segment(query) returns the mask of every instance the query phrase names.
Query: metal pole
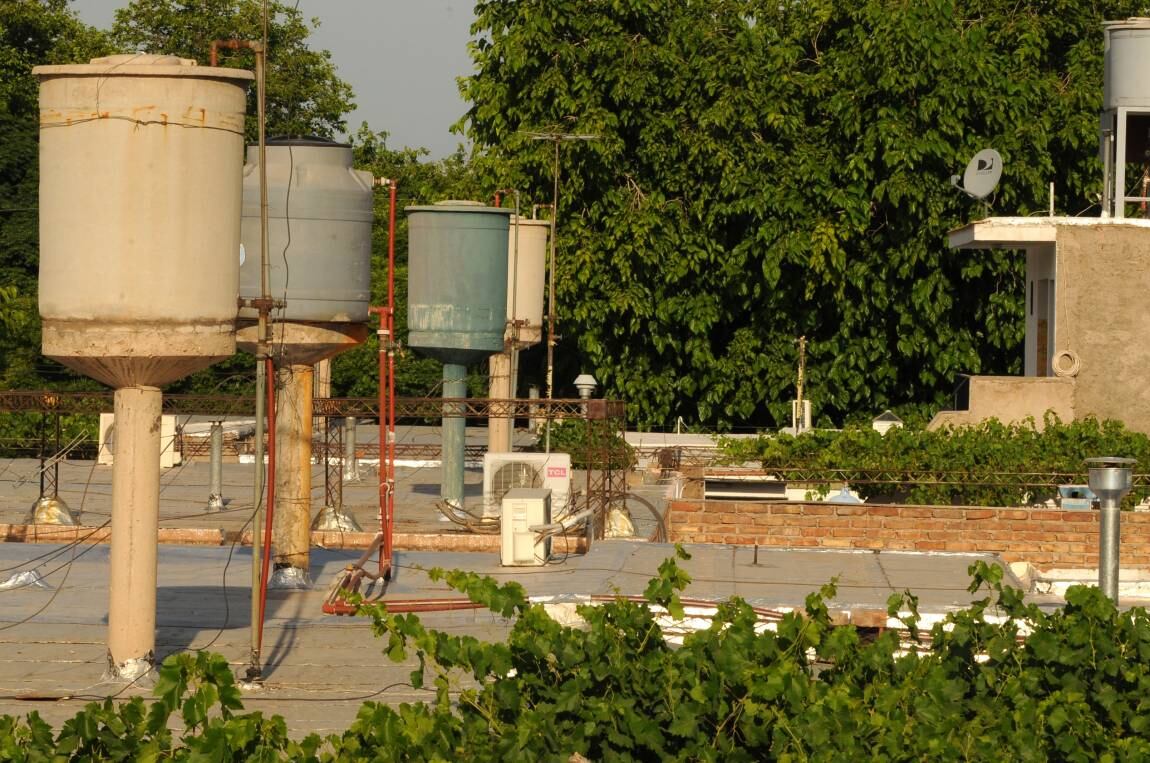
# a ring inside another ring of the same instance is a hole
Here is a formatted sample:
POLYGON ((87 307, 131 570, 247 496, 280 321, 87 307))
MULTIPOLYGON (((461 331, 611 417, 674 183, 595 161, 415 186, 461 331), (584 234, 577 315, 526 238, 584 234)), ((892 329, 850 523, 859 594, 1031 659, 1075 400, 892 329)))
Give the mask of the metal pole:
POLYGON ((1107 505, 1100 503, 1100 540, 1099 585, 1104 594, 1117 603, 1118 597, 1120 538, 1120 509, 1116 502, 1107 500, 1107 505))
POLYGON ((222 465, 223 435, 222 422, 212 422, 210 433, 210 484, 207 511, 211 512, 223 510, 222 488, 222 465))
MULTIPOLYGON (((553 201, 552 205, 550 247, 548 273, 548 327, 546 385, 546 396, 548 400, 553 399, 554 349, 556 340, 555 333, 556 311, 555 278, 556 256, 556 236, 558 209, 559 171, 559 152, 560 138, 557 137, 554 142, 553 187, 553 201)), ((550 453, 551 417, 551 410, 549 405, 545 427, 545 452, 550 453)))
POLYGON ((1099 501, 1100 515, 1099 566, 1099 586, 1105 595, 1117 604, 1118 600, 1120 545, 1120 506, 1123 498, 1132 489, 1132 475, 1133 459, 1113 457, 1087 458, 1090 488, 1099 501))
POLYGON ((267 2, 262 3, 262 34, 259 49, 254 51, 256 63, 258 145, 260 192, 260 245, 261 287, 257 337, 256 371, 255 460, 254 480, 250 620, 250 659, 246 674, 247 680, 258 681, 262 679, 261 643, 263 610, 262 595, 262 555, 260 545, 263 532, 265 427, 267 383, 264 365, 268 357, 270 282, 268 185, 267 181, 265 59, 268 41, 267 22, 268 15, 267 2))

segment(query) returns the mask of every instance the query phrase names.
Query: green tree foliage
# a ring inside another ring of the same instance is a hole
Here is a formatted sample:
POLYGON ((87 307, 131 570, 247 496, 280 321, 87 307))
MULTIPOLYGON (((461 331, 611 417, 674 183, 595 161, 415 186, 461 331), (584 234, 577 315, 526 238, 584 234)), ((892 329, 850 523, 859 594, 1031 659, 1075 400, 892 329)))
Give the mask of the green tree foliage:
MULTIPOLYGON (((268 135, 315 136, 330 138, 346 128, 344 116, 355 108, 351 86, 337 76, 329 51, 308 48, 308 38, 318 19, 307 22, 298 7, 273 0, 269 2, 268 55, 266 80, 268 135)), ((257 41, 261 39, 261 2, 257 0, 135 0, 116 13, 111 38, 124 50, 136 50, 177 55, 208 64, 211 41, 223 39, 239 39, 257 41)), ((254 69, 254 63, 250 52, 220 51, 220 65, 254 69)), ((254 85, 249 91, 248 141, 257 139, 255 89, 254 85)))
MULTIPOLYGON (((886 499, 926 505, 1009 506, 1045 501, 1055 496, 1049 475, 1059 475, 1064 484, 1087 484, 1086 457, 1111 456, 1135 458, 1139 474, 1150 470, 1150 436, 1129 430, 1119 421, 1089 418, 1064 424, 1049 413, 1040 432, 1033 421, 1008 425, 992 420, 969 426, 931 431, 919 426, 907 426, 879 434, 867 424, 849 426, 840 431, 818 430, 795 436, 787 434, 721 442, 725 460, 737 463, 756 460, 765 470, 787 480, 804 479, 799 475, 815 472, 843 475, 860 474, 859 483, 851 485, 865 498, 882 497, 886 499), (875 482, 866 473, 889 475, 875 482)), ((1147 496, 1145 487, 1138 487, 1126 498, 1129 505, 1147 496)))
POLYGON ((642 423, 666 424, 679 415, 719 425, 780 423, 788 417, 797 362, 796 337, 808 337, 807 392, 817 410, 831 417, 908 402, 939 403, 959 373, 1019 372, 1023 260, 1013 253, 949 253, 944 233, 987 212, 948 183, 976 150, 993 144, 1004 156, 1007 171, 992 207, 997 214, 1028 215, 1046 209, 1048 182, 1055 181, 1063 213, 1077 214, 1094 205, 1102 174, 1097 158, 1097 120, 1102 94, 1102 20, 1136 15, 1137 5, 1121 1, 1020 3, 1003 0, 891 0, 774 2, 766 0, 480 0, 472 53, 478 72, 461 86, 472 106, 460 127, 486 152, 497 181, 549 198, 554 147, 531 132, 597 135, 597 140, 562 143, 559 281, 564 355, 579 354, 610 394, 627 398, 642 423))
POLYGON ((908 592, 890 597, 887 614, 905 624, 910 648, 892 628, 872 637, 833 624, 827 602, 836 594, 833 583, 808 596, 804 608, 765 628, 753 608, 738 598, 719 604, 710 625, 685 636, 679 648, 667 644, 664 627, 685 614, 680 594, 691 579, 674 559, 667 559, 639 602, 626 599, 577 607, 584 626, 560 625, 516 583, 503 584, 471 573, 432 570, 432 574, 513 623, 505 644, 428 629, 413 615, 390 614, 383 605, 363 606, 390 659, 402 660, 413 651, 420 663, 409 679, 416 688, 431 680, 435 700, 393 707, 370 700, 345 732, 292 741, 281 717, 245 711, 229 665, 221 655, 180 654, 165 660, 151 705, 141 700, 93 702, 55 731, 33 711, 23 718, 0 716, 0 761, 75 760, 517 761, 618 760, 656 761, 865 760, 1067 761, 1144 760, 1150 755, 1150 617, 1143 607, 1120 611, 1094 587, 1072 587, 1063 608, 1050 612, 1025 602, 1021 591, 1002 585, 1002 569, 980 561, 971 566, 971 593, 988 590, 967 609, 951 613, 927 633, 920 630, 916 598, 908 592))
MULTIPOLYGON (((0 283, 15 289, 4 297, 3 311, 8 319, 0 324, 0 384, 3 388, 90 387, 94 385, 40 356, 39 322, 35 306, 38 260, 37 85, 30 71, 34 65, 79 62, 120 49, 173 53, 206 63, 211 40, 225 38, 260 39, 259 2, 252 0, 138 1, 118 11, 112 36, 82 24, 68 7, 66 0, 0 0, 0 129, 5 137, 0 143, 0 283)), ((268 111, 269 133, 331 135, 344 128, 343 116, 353 108, 351 87, 337 77, 328 52, 309 50, 306 40, 312 28, 295 8, 272 2, 269 30, 268 111)), ((239 358, 198 374, 172 388, 176 391, 236 392, 250 388, 252 360, 239 358)), ((251 53, 222 51, 222 65, 252 68, 251 53)), ((249 138, 255 139, 254 87, 249 108, 249 138)))
POLYGON ((78 21, 65 0, 0 0, 0 136, 0 252, 0 384, 0 388, 43 386, 41 374, 56 379, 73 377, 59 366, 39 356, 39 321, 36 306, 36 282, 38 262, 38 85, 31 72, 35 65, 69 63, 108 52, 106 36, 78 21))

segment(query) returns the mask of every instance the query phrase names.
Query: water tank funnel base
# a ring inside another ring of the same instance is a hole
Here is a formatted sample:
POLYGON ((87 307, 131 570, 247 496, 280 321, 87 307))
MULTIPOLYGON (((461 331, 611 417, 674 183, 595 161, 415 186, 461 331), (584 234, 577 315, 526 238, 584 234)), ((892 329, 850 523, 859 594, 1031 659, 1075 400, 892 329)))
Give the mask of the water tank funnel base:
MULTIPOLYGON (((273 351, 277 361, 291 365, 311 365, 345 352, 364 342, 369 334, 368 325, 356 323, 323 323, 277 322, 273 324, 273 351)), ((241 321, 236 334, 237 345, 240 350, 254 354, 258 347, 257 339, 258 329, 257 324, 241 321)))
POLYGON ((115 388, 139 386, 161 386, 180 379, 235 354, 234 327, 230 324, 161 326, 51 321, 45 320, 42 331, 42 354, 76 371, 115 388))

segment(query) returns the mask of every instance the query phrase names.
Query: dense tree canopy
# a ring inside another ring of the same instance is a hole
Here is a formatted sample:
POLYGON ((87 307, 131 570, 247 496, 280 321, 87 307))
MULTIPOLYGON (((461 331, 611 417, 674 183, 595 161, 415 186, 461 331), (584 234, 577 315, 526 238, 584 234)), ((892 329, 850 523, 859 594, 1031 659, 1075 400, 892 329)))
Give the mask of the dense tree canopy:
MULTIPOLYGON (((354 109, 351 86, 337 76, 329 51, 308 48, 308 37, 317 20, 308 23, 295 5, 281 3, 269 2, 267 97, 268 135, 314 135, 329 138, 346 129, 345 115, 354 109)), ((207 63, 211 41, 232 38, 257 41, 261 39, 261 2, 257 0, 135 0, 117 13, 111 36, 120 48, 178 55, 207 63)), ((254 68, 250 53, 223 51, 220 65, 254 68)), ((249 139, 255 140, 255 91, 252 87, 249 97, 249 139)))
POLYGON ((37 159, 38 89, 30 70, 34 65, 73 62, 106 52, 108 43, 101 33, 80 23, 69 10, 66 0, 0 0, 0 181, 0 297, 0 385, 6 387, 37 386, 37 373, 55 374, 62 370, 40 358, 35 304, 38 255, 38 163, 37 159))
POLYGON ((1048 183, 1055 182, 1062 214, 1089 210, 1102 184, 1097 155, 1097 119, 1102 97, 1102 20, 1134 15, 1135 5, 1116 1, 894 0, 772 2, 768 0, 480 0, 473 49, 477 72, 462 87, 472 105, 462 127, 487 154, 496 182, 550 197, 553 149, 531 133, 595 134, 596 140, 561 143, 560 306, 563 357, 579 356, 612 394, 628 399, 642 423, 669 423, 676 415, 721 425, 782 423, 790 415, 800 335, 808 339, 807 391, 820 418, 908 403, 938 403, 960 374, 1020 371, 1022 260, 1012 253, 949 253, 944 233, 987 212, 948 182, 977 150, 993 144, 1005 157, 1006 175, 991 205, 995 214, 1028 215, 1046 209, 1048 183))
MULTIPOLYGON (((69 8, 67 0, 0 0, 0 169, 0 286, 5 286, 0 301, 0 386, 11 388, 89 384, 39 354, 39 326, 35 307, 38 259, 37 84, 30 72, 35 65, 80 62, 118 50, 146 50, 185 56, 206 64, 211 40, 234 37, 260 39, 260 3, 255 0, 139 0, 118 11, 111 35, 84 25, 69 8)), ((308 49, 307 40, 311 27, 296 9, 272 2, 269 28, 268 123, 269 134, 307 134, 331 137, 344 128, 344 116, 353 108, 351 87, 337 76, 328 52, 308 49)), ((251 363, 238 360, 208 370, 181 384, 178 390, 235 391, 250 385, 251 363)), ((251 53, 225 51, 220 65, 252 68, 251 53)), ((249 135, 255 137, 255 103, 249 107, 249 135)))

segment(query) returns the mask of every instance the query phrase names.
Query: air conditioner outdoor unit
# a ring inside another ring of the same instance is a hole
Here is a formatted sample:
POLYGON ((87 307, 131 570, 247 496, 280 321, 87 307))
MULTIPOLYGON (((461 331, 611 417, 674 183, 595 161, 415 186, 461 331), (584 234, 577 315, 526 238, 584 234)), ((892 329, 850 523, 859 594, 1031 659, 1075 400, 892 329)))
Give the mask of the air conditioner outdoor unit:
POLYGON ((551 491, 551 510, 556 518, 565 516, 570 498, 572 482, 571 457, 566 453, 508 453, 487 453, 484 457, 483 502, 483 513, 485 517, 498 517, 505 493, 514 488, 547 489, 551 491))
POLYGON ((551 491, 546 489, 513 488, 504 494, 501 505, 501 563, 505 566, 539 566, 545 564, 550 554, 551 537, 540 538, 530 527, 549 524, 551 520, 551 491))

